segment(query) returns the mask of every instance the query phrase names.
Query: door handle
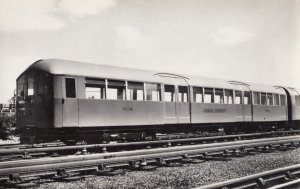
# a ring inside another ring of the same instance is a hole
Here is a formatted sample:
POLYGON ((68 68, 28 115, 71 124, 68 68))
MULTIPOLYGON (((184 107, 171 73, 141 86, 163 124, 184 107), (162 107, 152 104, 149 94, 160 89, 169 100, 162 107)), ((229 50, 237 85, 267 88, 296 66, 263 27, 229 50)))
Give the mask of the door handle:
POLYGON ((62 102, 63 105, 65 101, 65 100, 63 97, 62 102))

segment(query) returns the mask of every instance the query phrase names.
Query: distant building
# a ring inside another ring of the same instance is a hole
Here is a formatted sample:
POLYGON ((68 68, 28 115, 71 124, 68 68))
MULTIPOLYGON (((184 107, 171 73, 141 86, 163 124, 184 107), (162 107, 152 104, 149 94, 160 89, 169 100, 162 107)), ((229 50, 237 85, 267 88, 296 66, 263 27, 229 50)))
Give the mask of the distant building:
POLYGON ((11 113, 15 113, 16 111, 15 104, 0 104, 0 113, 8 113, 6 114, 11 113))

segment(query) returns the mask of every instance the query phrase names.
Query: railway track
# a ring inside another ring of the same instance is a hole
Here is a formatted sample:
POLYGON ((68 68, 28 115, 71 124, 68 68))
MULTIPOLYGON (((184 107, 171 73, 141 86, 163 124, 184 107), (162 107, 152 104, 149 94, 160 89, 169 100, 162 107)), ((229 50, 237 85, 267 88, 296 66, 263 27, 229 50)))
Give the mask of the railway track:
POLYGON ((250 140, 230 142, 195 145, 168 147, 170 148, 162 148, 143 150, 139 150, 123 152, 115 152, 96 154, 87 154, 83 155, 49 158, 3 162, 0 163, 0 180, 2 180, 2 185, 9 186, 18 186, 29 183, 24 182, 24 178, 41 176, 48 176, 54 179, 69 180, 76 178, 71 176, 73 173, 84 172, 93 172, 93 174, 105 175, 106 174, 113 174, 116 168, 141 169, 147 165, 156 166, 169 166, 172 161, 179 161, 182 163, 199 163, 208 160, 220 160, 225 161, 230 160, 232 156, 237 156, 252 155, 261 152, 267 152, 271 150, 286 150, 290 148, 294 149, 299 146, 300 136, 290 136, 288 137, 280 137, 264 139, 250 140))
POLYGON ((263 172, 243 177, 226 181, 205 186, 193 188, 194 189, 233 189, 237 188, 242 189, 255 189, 259 188, 280 189, 295 189, 300 187, 300 164, 296 164, 298 165, 294 165, 273 170, 263 172))
POLYGON ((165 138, 170 136, 160 136, 159 140, 153 141, 130 142, 124 143, 95 144, 83 145, 67 146, 60 142, 54 143, 49 143, 30 145, 26 145, 16 144, 9 146, 0 146, 0 161, 5 161, 23 158, 24 159, 39 157, 54 156, 71 154, 78 153, 87 153, 87 149, 92 153, 106 152, 109 151, 114 152, 122 150, 134 150, 139 149, 152 148, 175 145, 185 145, 201 143, 224 142, 232 140, 237 140, 268 137, 280 136, 296 134, 300 134, 300 130, 295 130, 293 131, 280 131, 274 132, 256 133, 246 134, 230 135, 218 136, 195 138, 190 138, 179 135, 173 136, 171 137, 176 139, 171 139, 165 138))
POLYGON ((8 144, 1 144, 0 146, 0 150, 7 149, 25 149, 34 148, 51 147, 59 146, 63 146, 66 145, 61 142, 50 142, 52 143, 48 143, 32 144, 22 144, 18 143, 8 144))

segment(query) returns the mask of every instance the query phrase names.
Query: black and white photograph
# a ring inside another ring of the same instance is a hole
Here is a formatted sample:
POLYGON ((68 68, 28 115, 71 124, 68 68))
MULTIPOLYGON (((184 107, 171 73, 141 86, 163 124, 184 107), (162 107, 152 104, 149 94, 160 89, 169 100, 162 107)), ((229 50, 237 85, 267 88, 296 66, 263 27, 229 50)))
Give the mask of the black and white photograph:
POLYGON ((0 188, 81 189, 292 189, 300 189, 300 0, 0 0, 0 188))

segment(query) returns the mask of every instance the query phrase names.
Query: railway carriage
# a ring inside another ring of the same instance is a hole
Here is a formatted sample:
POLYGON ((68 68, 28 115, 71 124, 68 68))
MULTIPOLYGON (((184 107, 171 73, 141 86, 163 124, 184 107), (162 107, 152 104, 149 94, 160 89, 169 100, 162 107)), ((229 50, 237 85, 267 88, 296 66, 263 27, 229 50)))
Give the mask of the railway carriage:
POLYGON ((165 73, 84 63, 62 60, 48 59, 35 62, 17 78, 17 126, 21 133, 21 142, 33 142, 59 140, 66 142, 82 140, 93 142, 114 139, 138 140, 155 137, 155 133, 194 132, 255 132, 263 130, 288 129, 299 126, 300 114, 300 95, 296 89, 231 81, 200 77, 165 73))

